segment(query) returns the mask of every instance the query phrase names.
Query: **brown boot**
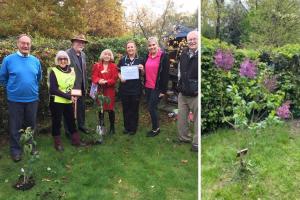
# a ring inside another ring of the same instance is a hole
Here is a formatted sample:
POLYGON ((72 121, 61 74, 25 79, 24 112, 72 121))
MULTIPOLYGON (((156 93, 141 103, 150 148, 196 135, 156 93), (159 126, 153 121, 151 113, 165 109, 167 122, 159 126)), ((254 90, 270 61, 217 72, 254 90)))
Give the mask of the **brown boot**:
POLYGON ((78 132, 74 132, 76 133, 73 133, 71 137, 72 139, 72 145, 78 147, 82 146, 86 146, 85 143, 81 142, 80 140, 80 136, 78 132))
POLYGON ((61 152, 64 151, 64 148, 63 148, 60 136, 54 136, 54 146, 56 150, 61 152))

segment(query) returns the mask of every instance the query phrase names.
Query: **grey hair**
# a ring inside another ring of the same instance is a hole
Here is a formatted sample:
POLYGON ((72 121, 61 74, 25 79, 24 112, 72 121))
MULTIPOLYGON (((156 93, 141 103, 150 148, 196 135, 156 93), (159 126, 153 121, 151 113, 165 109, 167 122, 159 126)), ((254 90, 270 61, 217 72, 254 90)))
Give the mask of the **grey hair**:
POLYGON ((59 65, 58 60, 60 58, 67 58, 68 62, 67 61, 67 65, 70 65, 71 63, 70 59, 68 55, 65 51, 60 50, 56 55, 55 60, 55 65, 59 65))
POLYGON ((194 35, 198 38, 196 39, 200 38, 198 36, 198 31, 194 30, 195 31, 190 31, 187 35, 187 39, 193 35, 194 35))
POLYGON ((111 50, 110 49, 106 49, 102 51, 99 57, 99 60, 103 60, 104 54, 108 52, 109 53, 111 54, 111 58, 110 61, 114 61, 114 56, 111 50))
POLYGON ((18 35, 16 39, 17 39, 17 41, 21 40, 19 39, 23 37, 28 37, 32 42, 32 37, 29 35, 24 33, 19 35, 18 35))
POLYGON ((156 43, 158 45, 159 45, 158 40, 158 38, 156 37, 149 37, 148 39, 148 43, 152 42, 152 41, 156 43))

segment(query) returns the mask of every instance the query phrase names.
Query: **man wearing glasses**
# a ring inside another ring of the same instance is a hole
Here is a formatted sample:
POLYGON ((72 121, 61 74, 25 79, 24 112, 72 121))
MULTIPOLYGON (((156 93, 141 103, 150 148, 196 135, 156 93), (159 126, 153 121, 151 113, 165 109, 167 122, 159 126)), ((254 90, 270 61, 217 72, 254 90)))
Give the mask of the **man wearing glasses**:
POLYGON ((31 46, 31 38, 25 34, 21 34, 17 39, 18 52, 11 54, 4 58, 0 71, 0 84, 6 87, 7 97, 8 103, 9 123, 10 145, 10 151, 12 159, 16 162, 20 161, 22 152, 20 144, 20 134, 18 130, 30 127, 34 130, 36 127, 36 120, 39 96, 39 83, 42 77, 42 71, 40 62, 37 58, 30 54, 31 46))
POLYGON ((178 101, 178 137, 176 141, 179 143, 192 143, 191 151, 198 152, 198 31, 190 31, 187 36, 188 48, 184 50, 180 57, 180 60, 178 70, 178 88, 179 92, 178 101), (193 138, 189 132, 189 114, 191 111, 193 115, 194 127, 194 135, 193 138))

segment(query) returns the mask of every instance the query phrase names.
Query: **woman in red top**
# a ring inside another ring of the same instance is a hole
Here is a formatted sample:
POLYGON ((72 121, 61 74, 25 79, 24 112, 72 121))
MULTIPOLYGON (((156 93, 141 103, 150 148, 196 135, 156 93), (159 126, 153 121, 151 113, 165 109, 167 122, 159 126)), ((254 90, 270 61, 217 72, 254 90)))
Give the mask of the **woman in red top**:
MULTIPOLYGON (((103 109, 105 111, 108 111, 109 115, 110 127, 110 132, 109 130, 110 135, 115 133, 115 128, 114 124, 115 118, 114 108, 115 100, 115 85, 117 81, 118 77, 118 73, 117 69, 116 64, 113 63, 114 59, 112 51, 110 49, 106 49, 102 51, 98 62, 93 65, 92 74, 92 81, 94 84, 98 84, 98 93, 102 93, 105 97, 106 96, 110 98, 110 103, 108 104, 104 104, 103 109)), ((104 112, 103 113, 99 112, 99 118, 101 122, 104 122, 104 112)))

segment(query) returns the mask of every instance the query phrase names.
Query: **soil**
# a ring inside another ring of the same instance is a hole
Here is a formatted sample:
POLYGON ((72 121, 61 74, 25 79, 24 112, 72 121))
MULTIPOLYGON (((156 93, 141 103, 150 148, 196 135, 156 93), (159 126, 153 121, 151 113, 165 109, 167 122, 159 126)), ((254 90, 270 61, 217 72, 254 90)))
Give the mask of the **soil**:
POLYGON ((18 190, 28 190, 32 188, 35 184, 35 181, 32 176, 28 178, 28 181, 24 183, 23 180, 24 182, 24 176, 22 175, 20 175, 18 180, 16 184, 13 185, 14 188, 18 190))

